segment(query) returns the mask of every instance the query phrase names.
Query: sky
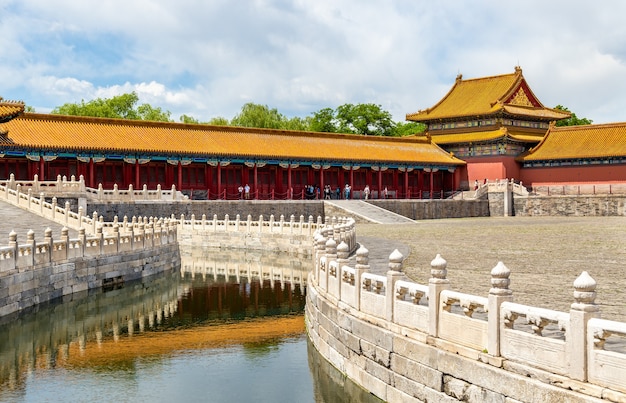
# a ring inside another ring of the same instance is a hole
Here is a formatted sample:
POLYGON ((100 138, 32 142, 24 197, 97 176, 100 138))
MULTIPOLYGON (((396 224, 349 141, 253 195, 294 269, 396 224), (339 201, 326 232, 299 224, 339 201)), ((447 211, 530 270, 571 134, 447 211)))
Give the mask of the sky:
POLYGON ((465 79, 512 73, 519 64, 532 91, 547 108, 563 104, 578 116, 600 123, 626 122, 626 2, 622 0, 590 1, 314 0, 0 0, 0 98, 22 101, 42 114, 60 105, 136 92, 140 101, 169 111, 176 122, 183 113, 204 122, 216 117, 234 118, 245 104, 251 102, 274 108, 288 117, 305 117, 323 108, 333 108, 348 103, 374 103, 391 113, 396 121, 405 121, 405 115, 434 105, 449 91, 459 73, 465 79))

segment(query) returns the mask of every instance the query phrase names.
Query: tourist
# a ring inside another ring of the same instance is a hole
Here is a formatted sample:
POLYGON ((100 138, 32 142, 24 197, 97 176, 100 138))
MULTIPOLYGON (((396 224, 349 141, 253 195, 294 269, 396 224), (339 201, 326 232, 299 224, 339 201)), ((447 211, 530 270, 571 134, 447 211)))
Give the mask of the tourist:
POLYGON ((241 186, 238 187, 239 199, 243 199, 243 190, 244 190, 243 186, 239 185, 241 186))
POLYGON ((386 186, 383 191, 383 198, 386 199, 388 198, 388 190, 386 186))
POLYGON ((349 184, 346 184, 344 190, 344 195, 346 200, 349 200, 350 198, 350 196, 351 188, 349 184))
POLYGON ((364 194, 365 200, 368 200, 369 199, 370 191, 369 185, 366 185, 364 189, 364 194))
POLYGON ((244 188, 245 199, 248 200, 250 197, 250 187, 247 183, 244 188))

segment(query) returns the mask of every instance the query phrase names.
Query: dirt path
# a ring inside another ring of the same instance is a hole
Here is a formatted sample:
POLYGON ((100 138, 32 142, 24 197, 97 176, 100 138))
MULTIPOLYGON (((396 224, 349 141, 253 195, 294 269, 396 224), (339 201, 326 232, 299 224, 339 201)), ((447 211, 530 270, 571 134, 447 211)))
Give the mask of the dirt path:
POLYGON ((597 296, 596 303, 601 305, 602 318, 626 322, 626 217, 505 217, 499 218, 473 218, 420 221, 416 224, 398 225, 357 224, 357 236, 372 242, 373 237, 385 238, 384 245, 391 241, 408 245, 411 251, 404 264, 404 272, 417 282, 427 283, 430 275, 430 262, 438 252, 448 263, 448 276, 452 289, 476 295, 487 296, 490 286, 490 270, 501 260, 511 271, 511 287, 516 302, 567 312, 573 302, 573 282, 583 271, 587 271, 597 282, 597 296))

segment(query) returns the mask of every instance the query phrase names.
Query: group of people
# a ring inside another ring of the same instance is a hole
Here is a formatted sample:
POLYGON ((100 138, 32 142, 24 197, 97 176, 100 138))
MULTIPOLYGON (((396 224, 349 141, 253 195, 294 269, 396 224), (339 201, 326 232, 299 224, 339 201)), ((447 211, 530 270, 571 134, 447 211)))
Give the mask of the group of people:
POLYGON ((241 184, 238 188, 239 196, 240 199, 246 199, 246 200, 250 199, 250 186, 247 184, 244 185, 246 186, 241 186, 241 184))
MULTIPOLYGON (((352 187, 348 184, 346 184, 343 190, 338 186, 334 192, 330 185, 325 185, 323 191, 323 198, 329 200, 333 198, 338 200, 342 198, 347 200, 351 199, 352 193, 352 187)), ((305 185, 304 190, 305 198, 309 200, 320 199, 321 193, 320 195, 321 190, 319 186, 309 185, 305 185)), ((245 186, 240 185, 238 188, 239 195, 239 199, 244 200, 250 200, 250 186, 246 183, 245 186)), ((369 185, 366 185, 363 190, 362 195, 365 200, 370 199, 371 191, 369 185)), ((388 198, 388 191, 386 186, 382 192, 382 198, 388 198)))

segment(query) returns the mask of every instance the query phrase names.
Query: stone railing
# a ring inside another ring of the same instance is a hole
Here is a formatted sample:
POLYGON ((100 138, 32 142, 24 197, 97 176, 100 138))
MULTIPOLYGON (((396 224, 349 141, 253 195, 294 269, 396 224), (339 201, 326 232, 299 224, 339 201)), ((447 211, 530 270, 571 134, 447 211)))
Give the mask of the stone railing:
POLYGON ((28 232, 26 241, 19 242, 16 232, 10 232, 8 245, 0 247, 0 283, 9 284, 6 288, 7 292, 0 296, 0 316, 21 310, 40 303, 77 292, 100 287, 116 282, 130 280, 157 273, 174 267, 179 259, 176 224, 167 220, 156 220, 147 225, 143 223, 129 224, 124 231, 120 231, 121 225, 113 225, 111 233, 105 234, 99 225, 94 236, 87 235, 84 228, 79 228, 78 238, 70 238, 68 229, 64 226, 59 240, 53 238, 51 229, 46 229, 43 241, 37 241, 32 230, 28 232))
POLYGON ((306 319, 309 336, 321 354, 343 373, 385 401, 440 401, 451 397, 465 401, 503 400, 510 397, 514 401, 626 401, 626 323, 602 320, 595 302, 595 281, 584 271, 574 282, 574 301, 569 312, 561 312, 513 303, 509 282, 510 270, 501 262, 491 270, 491 288, 487 298, 452 291, 447 276, 447 263, 439 254, 431 263, 431 277, 427 285, 404 280, 401 272, 403 256, 396 250, 389 257, 389 270, 385 276, 369 273, 369 252, 362 245, 357 252, 356 265, 348 266, 349 245, 321 234, 316 236, 315 266, 309 281, 306 319))
POLYGON ((331 217, 325 224, 319 216, 316 221, 310 215, 307 220, 301 215, 297 221, 293 214, 287 221, 282 214, 277 220, 272 214, 267 218, 262 215, 256 220, 250 215, 243 221, 238 214, 233 220, 227 215, 219 221, 216 214, 210 220, 204 214, 199 220, 193 215, 188 219, 182 214, 180 219, 172 218, 177 221, 180 247, 193 246, 207 248, 262 250, 277 252, 289 252, 304 256, 310 256, 313 246, 314 234, 332 235, 350 245, 351 250, 356 250, 356 232, 354 219, 331 217))
POLYGON ((559 184, 550 184, 534 183, 532 189, 532 195, 541 196, 564 196, 617 195, 622 195, 626 194, 626 183, 581 183, 559 184))
POLYGON ((188 197, 176 190, 175 184, 170 190, 162 190, 159 184, 155 190, 149 190, 145 184, 140 190, 135 190, 131 184, 127 190, 120 190, 116 184, 111 190, 105 190, 100 183, 96 189, 85 186, 84 177, 81 175, 77 181, 73 174, 69 180, 66 177, 58 176, 56 181, 39 181, 37 175, 34 175, 34 179, 30 181, 15 180, 14 174, 11 174, 9 180, 0 182, 0 189, 4 188, 16 191, 19 188, 21 192, 26 193, 30 190, 33 195, 44 195, 47 197, 83 197, 99 201, 126 202, 146 201, 157 202, 167 202, 188 200, 188 197))

